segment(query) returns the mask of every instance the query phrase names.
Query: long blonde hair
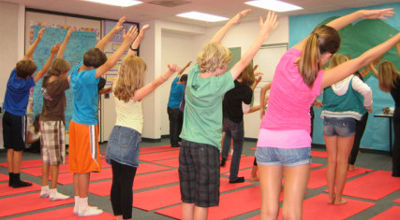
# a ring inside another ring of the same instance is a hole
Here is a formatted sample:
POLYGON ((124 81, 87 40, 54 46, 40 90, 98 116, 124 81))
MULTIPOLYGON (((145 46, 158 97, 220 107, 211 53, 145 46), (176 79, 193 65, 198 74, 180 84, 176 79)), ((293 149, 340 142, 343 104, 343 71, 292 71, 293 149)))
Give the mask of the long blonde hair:
POLYGON ((147 68, 146 64, 142 58, 133 55, 131 56, 127 56, 122 62, 119 71, 118 78, 116 82, 116 85, 114 89, 114 94, 119 100, 123 100, 124 102, 128 102, 130 98, 134 96, 135 91, 143 86, 144 82, 144 74, 147 68))
POLYGON ((232 55, 231 51, 220 43, 214 42, 213 43, 209 43, 203 47, 202 51, 200 53, 197 58, 197 62, 199 66, 199 69, 201 73, 208 72, 213 72, 217 70, 217 68, 221 68, 225 65, 228 65, 231 60, 232 55))
POLYGON ((311 88, 317 76, 318 72, 321 68, 321 57, 324 53, 328 52, 332 54, 336 53, 340 46, 341 39, 338 32, 334 28, 324 25, 315 28, 308 38, 303 49, 302 54, 298 63, 299 67, 299 71, 303 79, 307 86, 311 88))
POLYGON ((392 90, 391 89, 395 87, 395 83, 399 76, 399 72, 397 70, 395 66, 392 62, 388 61, 383 61, 379 66, 378 70, 379 72, 378 76, 379 84, 379 88, 383 91, 388 93, 392 90))

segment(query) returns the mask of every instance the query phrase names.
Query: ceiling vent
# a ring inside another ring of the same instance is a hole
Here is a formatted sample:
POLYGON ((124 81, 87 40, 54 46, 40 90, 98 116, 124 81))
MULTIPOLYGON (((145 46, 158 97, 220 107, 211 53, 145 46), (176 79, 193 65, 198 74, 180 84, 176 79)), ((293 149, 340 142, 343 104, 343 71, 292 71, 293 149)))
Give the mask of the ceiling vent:
POLYGON ((182 0, 155 0, 153 1, 147 2, 147 3, 161 6, 166 7, 175 7, 190 3, 190 1, 182 0))

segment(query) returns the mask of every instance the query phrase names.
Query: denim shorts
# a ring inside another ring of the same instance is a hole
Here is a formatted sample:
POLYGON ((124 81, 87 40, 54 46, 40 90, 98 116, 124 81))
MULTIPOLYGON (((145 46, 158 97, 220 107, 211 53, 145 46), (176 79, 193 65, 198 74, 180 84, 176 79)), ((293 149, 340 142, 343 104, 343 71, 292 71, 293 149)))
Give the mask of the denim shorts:
POLYGON ((348 118, 350 117, 344 118, 325 117, 324 120, 324 125, 323 132, 324 136, 333 136, 346 137, 350 137, 355 135, 356 121, 354 118, 348 118))
POLYGON ((255 154, 256 158, 258 164, 263 165, 270 165, 268 166, 277 165, 292 167, 311 163, 311 147, 297 148, 287 148, 265 147, 258 147, 255 154))
POLYGON ((109 164, 111 164, 111 160, 113 160, 121 164, 122 164, 134 167, 138 167, 139 147, 141 140, 141 134, 137 131, 133 129, 125 127, 115 125, 109 138, 107 146, 106 159, 109 164))

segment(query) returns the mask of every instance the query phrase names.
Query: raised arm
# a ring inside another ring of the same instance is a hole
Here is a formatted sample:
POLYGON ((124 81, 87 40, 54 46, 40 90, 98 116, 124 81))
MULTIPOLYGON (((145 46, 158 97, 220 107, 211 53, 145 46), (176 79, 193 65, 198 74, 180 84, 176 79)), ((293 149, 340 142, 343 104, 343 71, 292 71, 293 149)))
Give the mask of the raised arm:
POLYGON ((262 76, 260 72, 257 73, 259 74, 255 73, 256 76, 258 76, 256 80, 252 86, 251 89, 253 92, 257 86, 262 79, 262 76))
POLYGON ((36 39, 32 45, 30 46, 25 55, 23 59, 26 60, 33 60, 33 54, 37 46, 41 40, 43 35, 45 31, 45 28, 42 28, 38 33, 38 35, 36 39))
POLYGON ((126 17, 121 17, 117 23, 111 31, 105 36, 96 44, 95 48, 97 48, 103 51, 105 47, 114 35, 118 32, 123 29, 123 24, 126 20, 126 17))
POLYGON ((168 65, 168 70, 148 84, 134 92, 134 101, 141 101, 141 100, 152 92, 159 86, 169 79, 170 76, 176 72, 178 68, 175 63, 171 65, 168 65))
POLYGON ((224 37, 231 27, 239 22, 241 18, 251 11, 251 9, 247 9, 242 11, 237 14, 231 19, 215 34, 210 41, 210 43, 215 42, 221 42, 224 37))
POLYGON ((399 57, 400 57, 400 45, 398 42, 396 45, 396 49, 399 57))
POLYGON ((378 73, 377 69, 376 69, 374 64, 372 62, 371 64, 370 62, 369 67, 373 73, 374 73, 376 77, 378 77, 378 73))
POLYGON ((232 67, 230 71, 233 79, 236 79, 247 65, 248 65, 258 51, 261 46, 267 37, 269 36, 270 32, 276 28, 278 24, 277 17, 276 13, 269 11, 265 21, 264 22, 262 17, 260 17, 260 31, 256 39, 250 47, 244 54, 240 60, 232 67))
POLYGON ((132 26, 126 34, 124 30, 123 37, 124 39, 122 43, 118 49, 107 59, 107 61, 96 70, 96 78, 100 77, 104 74, 110 69, 117 64, 118 61, 128 48, 137 35, 137 28, 136 26, 132 26))
POLYGON ((262 119, 265 113, 265 108, 264 108, 266 104, 265 101, 266 101, 265 96, 267 91, 270 90, 270 89, 272 85, 271 81, 270 83, 265 84, 262 88, 260 94, 260 107, 261 105, 260 114, 260 115, 262 119))
POLYGON ((137 55, 137 51, 142 40, 143 40, 145 31, 149 28, 150 28, 150 25, 146 24, 141 29, 138 35, 130 47, 128 52, 127 56, 133 55, 137 55))
MULTIPOLYGON (((331 27, 337 30, 339 30, 348 25, 359 19, 381 19, 386 20, 386 17, 392 17, 394 14, 393 8, 386 8, 388 9, 370 10, 360 10, 344 16, 338 18, 332 21, 327 24, 326 25, 331 27)), ((307 41, 308 36, 296 45, 293 47, 295 48, 302 51, 306 41, 307 41)))
POLYGON ((39 81, 43 76, 47 72, 51 65, 53 60, 55 57, 60 47, 60 43, 57 43, 57 44, 51 47, 51 53, 45 64, 43 66, 41 70, 36 73, 33 77, 35 83, 39 81))
POLYGON ((180 77, 183 73, 185 70, 186 69, 191 65, 192 61, 189 61, 183 68, 182 67, 180 71, 179 71, 177 76, 180 77))
POLYGON ((61 45, 56 58, 63 58, 66 47, 71 35, 75 30, 72 26, 68 31, 62 44, 61 45))
POLYGON ((350 60, 335 67, 334 68, 325 70, 322 80, 322 88, 327 87, 343 79, 349 75, 353 73, 362 67, 370 63, 376 59, 381 56, 397 44, 400 40, 400 32, 398 34, 386 41, 372 48, 365 52, 360 56, 354 59, 350 60))

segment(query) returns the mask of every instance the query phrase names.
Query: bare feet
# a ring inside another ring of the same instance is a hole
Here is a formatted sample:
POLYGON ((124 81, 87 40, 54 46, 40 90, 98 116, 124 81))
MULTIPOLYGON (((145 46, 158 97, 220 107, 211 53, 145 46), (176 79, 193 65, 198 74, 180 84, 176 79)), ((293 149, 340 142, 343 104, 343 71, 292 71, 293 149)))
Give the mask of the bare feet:
POLYGON ((336 196, 333 192, 332 194, 329 194, 329 199, 328 203, 331 204, 335 204, 336 196))
POLYGON ((359 168, 353 165, 349 164, 348 171, 353 171, 358 169, 359 168))
POLYGON ((257 181, 258 183, 259 179, 259 178, 256 171, 255 173, 252 172, 250 176, 250 180, 253 181, 257 181))
POLYGON ((342 205, 347 203, 347 201, 345 199, 341 198, 339 199, 335 199, 334 205, 342 205))

